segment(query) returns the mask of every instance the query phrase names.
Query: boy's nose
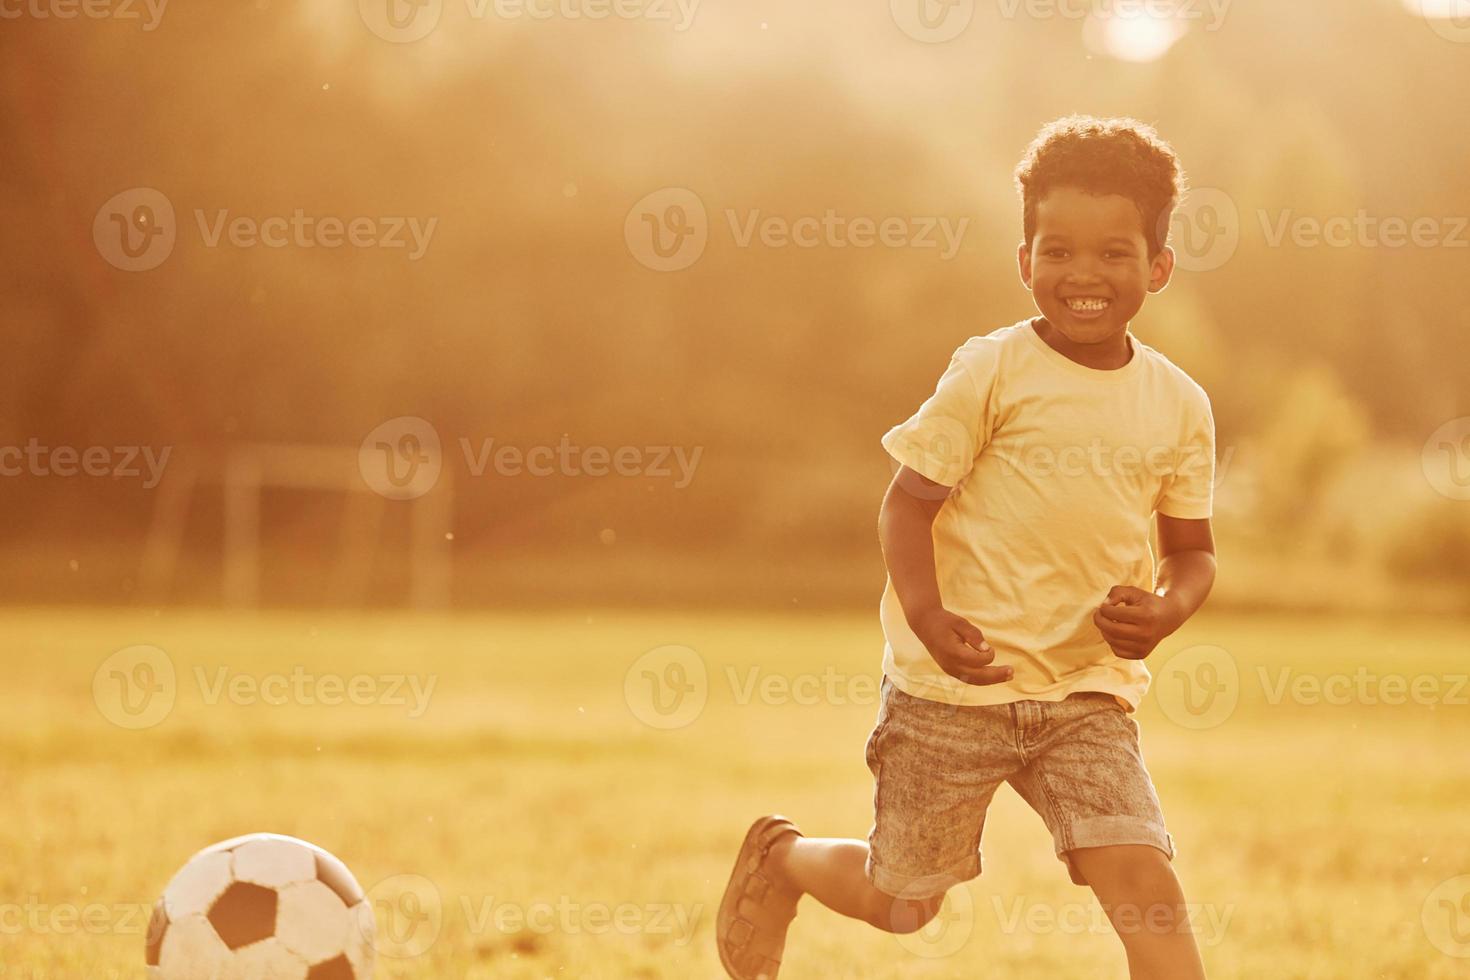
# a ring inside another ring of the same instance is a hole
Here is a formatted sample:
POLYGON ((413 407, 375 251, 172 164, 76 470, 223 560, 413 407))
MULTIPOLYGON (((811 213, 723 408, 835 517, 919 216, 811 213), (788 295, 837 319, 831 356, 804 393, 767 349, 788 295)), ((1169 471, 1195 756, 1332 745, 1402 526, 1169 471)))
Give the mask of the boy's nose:
POLYGON ((1097 258, 1083 255, 1076 255, 1068 265, 1064 281, 1070 284, 1090 284, 1101 280, 1101 271, 1097 258))

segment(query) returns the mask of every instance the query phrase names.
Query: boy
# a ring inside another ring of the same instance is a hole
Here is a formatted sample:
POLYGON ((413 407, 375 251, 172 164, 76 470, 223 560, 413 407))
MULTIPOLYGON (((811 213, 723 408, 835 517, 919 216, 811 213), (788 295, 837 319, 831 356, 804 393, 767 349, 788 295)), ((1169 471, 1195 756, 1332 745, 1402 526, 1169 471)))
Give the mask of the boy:
POLYGON ((1176 156, 1151 128, 1134 120, 1071 116, 1044 126, 1017 169, 1025 237, 1018 250, 1020 275, 1041 315, 969 340, 956 351, 931 398, 881 441, 900 466, 882 504, 878 529, 889 577, 879 612, 886 639, 881 704, 866 755, 876 781, 874 823, 867 841, 806 838, 784 817, 762 817, 747 833, 717 918, 717 943, 724 968, 737 980, 774 979, 798 898, 808 893, 833 910, 897 934, 917 931, 935 916, 948 889, 979 874, 984 811, 1000 782, 1009 782, 1044 819, 1073 883, 1090 885, 1123 942, 1133 980, 1203 980, 1204 971, 1171 862, 1174 850, 1131 718, 1151 679, 1141 661, 1198 609, 1212 586, 1216 567, 1211 526, 1215 428, 1207 395, 1194 381, 1127 329, 1148 294, 1163 291, 1174 268, 1166 233, 1185 186, 1176 156), (1150 518, 1156 518, 1160 558, 1156 573, 1148 540, 1150 518))

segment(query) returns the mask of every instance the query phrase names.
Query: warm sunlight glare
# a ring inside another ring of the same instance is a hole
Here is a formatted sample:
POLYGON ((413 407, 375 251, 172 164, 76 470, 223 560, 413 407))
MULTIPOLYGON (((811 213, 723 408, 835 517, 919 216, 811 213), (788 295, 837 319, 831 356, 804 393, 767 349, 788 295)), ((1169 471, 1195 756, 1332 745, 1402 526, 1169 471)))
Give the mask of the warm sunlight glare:
POLYGON ((1091 14, 1086 25, 1085 36, 1089 49, 1094 53, 1125 61, 1143 63, 1158 60, 1187 32, 1187 25, 1178 17, 1152 15, 1146 9, 1108 15, 1091 14))
POLYGON ((1470 18, 1470 0, 1403 0, 1403 4, 1410 12, 1432 19, 1461 19, 1470 18))

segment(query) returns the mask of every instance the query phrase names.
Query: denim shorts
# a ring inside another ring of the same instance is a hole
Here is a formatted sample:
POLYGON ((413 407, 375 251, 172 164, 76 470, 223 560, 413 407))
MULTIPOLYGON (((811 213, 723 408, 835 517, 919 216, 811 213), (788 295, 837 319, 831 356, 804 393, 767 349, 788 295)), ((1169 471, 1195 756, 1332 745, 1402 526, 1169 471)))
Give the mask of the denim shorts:
POLYGON ((981 873, 980 843, 987 807, 1001 781, 1007 782, 1040 814, 1053 837, 1057 857, 1065 863, 1073 883, 1087 884, 1067 854, 1071 849, 1124 844, 1150 844, 1174 859, 1174 842, 1165 827, 1161 806, 1141 753, 1138 726, 1112 694, 1076 691, 1060 701, 1023 700, 995 705, 954 705, 916 697, 899 690, 885 675, 877 720, 866 746, 867 763, 876 780, 874 825, 869 835, 868 879, 882 892, 911 899, 929 898, 981 873))

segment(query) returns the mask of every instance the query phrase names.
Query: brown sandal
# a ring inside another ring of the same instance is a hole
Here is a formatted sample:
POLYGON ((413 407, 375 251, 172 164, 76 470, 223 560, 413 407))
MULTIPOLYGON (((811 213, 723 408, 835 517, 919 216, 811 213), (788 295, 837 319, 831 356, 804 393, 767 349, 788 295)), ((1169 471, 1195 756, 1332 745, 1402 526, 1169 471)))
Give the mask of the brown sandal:
POLYGON ((781 816, 773 815, 760 818, 750 827, 743 842, 717 914, 716 939, 721 962, 730 977, 736 980, 776 980, 781 959, 757 953, 748 948, 751 940, 757 933, 756 925, 739 914, 739 902, 744 897, 758 903, 764 902, 773 886, 769 877, 761 871, 761 866, 774 843, 786 833, 801 833, 791 821, 781 816))

